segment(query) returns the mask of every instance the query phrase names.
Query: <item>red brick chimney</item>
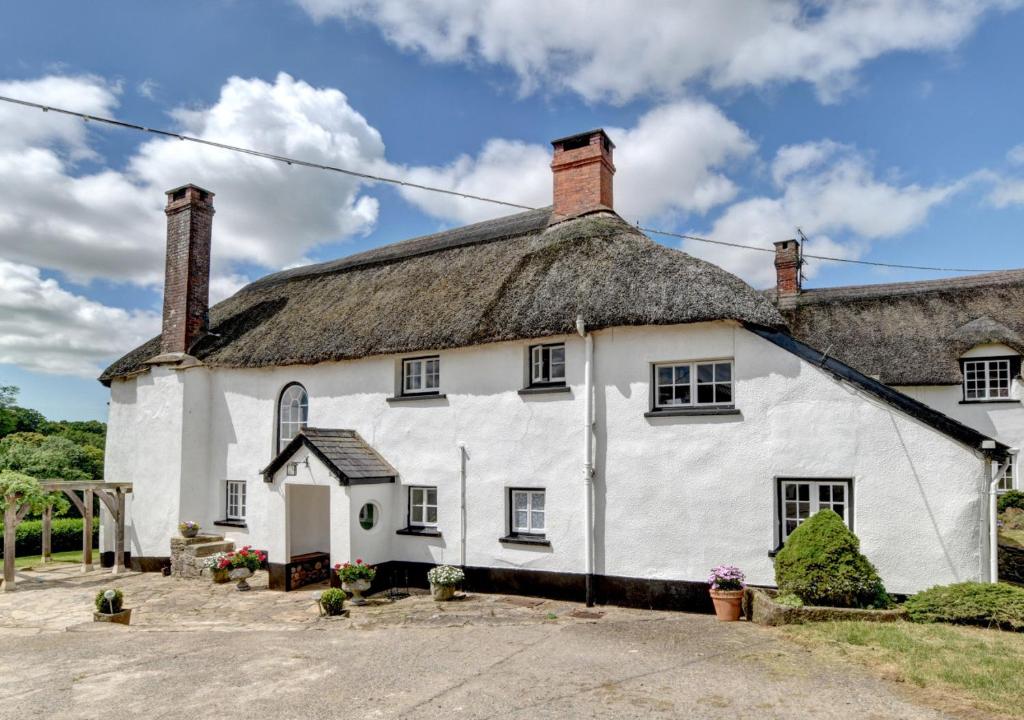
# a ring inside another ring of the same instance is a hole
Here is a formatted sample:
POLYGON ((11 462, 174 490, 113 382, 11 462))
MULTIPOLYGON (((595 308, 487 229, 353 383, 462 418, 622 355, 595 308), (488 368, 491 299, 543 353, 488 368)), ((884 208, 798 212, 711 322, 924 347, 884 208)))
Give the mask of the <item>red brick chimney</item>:
POLYGON ((189 184, 166 192, 167 204, 165 210, 167 217, 167 239, 161 353, 188 353, 192 345, 206 330, 209 295, 209 276, 214 193, 189 184))
POLYGON ((553 174, 553 222, 573 217, 598 210, 613 210, 613 184, 612 179, 615 169, 612 159, 613 144, 602 128, 552 141, 554 152, 551 166, 553 174))
POLYGON ((775 250, 775 257, 774 262, 777 275, 776 293, 779 298, 797 296, 801 291, 801 267, 803 263, 799 241, 793 239, 774 242, 775 250))

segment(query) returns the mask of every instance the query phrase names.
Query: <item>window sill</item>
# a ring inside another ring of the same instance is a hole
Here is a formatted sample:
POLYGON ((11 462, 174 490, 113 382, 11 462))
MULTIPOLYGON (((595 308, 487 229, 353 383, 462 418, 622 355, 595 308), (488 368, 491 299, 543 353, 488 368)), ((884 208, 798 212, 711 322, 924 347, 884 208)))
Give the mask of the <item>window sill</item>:
POLYGON ((386 402, 390 403, 399 402, 404 402, 445 399, 447 394, 439 393, 424 393, 422 394, 400 395, 386 398, 386 402))
POLYGON ((648 418, 667 417, 725 416, 734 415, 741 415, 741 411, 734 407, 690 407, 686 408, 668 408, 652 410, 645 413, 644 417, 648 418))
POLYGON ((987 399, 985 400, 962 400, 958 403, 964 405, 987 404, 1004 404, 1015 403, 1020 404, 1021 400, 1011 399, 987 399))
POLYGON ((442 533, 435 528, 423 527, 416 527, 410 526, 396 531, 396 534, 401 535, 442 538, 442 533))
POLYGON ((506 544, 516 544, 551 547, 551 542, 543 536, 536 536, 511 534, 507 536, 499 538, 499 542, 506 544))
POLYGON ((246 521, 240 520, 235 520, 225 519, 223 520, 218 520, 213 522, 214 526, 231 527, 238 528, 247 529, 247 525, 246 521))
POLYGON ((522 388, 517 393, 522 396, 545 394, 570 393, 571 389, 564 385, 552 385, 548 386, 540 385, 522 388))

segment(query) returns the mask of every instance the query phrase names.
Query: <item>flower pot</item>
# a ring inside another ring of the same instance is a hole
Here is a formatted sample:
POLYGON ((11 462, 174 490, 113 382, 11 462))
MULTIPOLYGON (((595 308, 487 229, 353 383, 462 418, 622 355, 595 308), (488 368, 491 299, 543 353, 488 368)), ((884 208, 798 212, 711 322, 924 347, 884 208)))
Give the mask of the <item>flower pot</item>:
POLYGON ((238 567, 231 570, 229 574, 229 579, 238 581, 236 586, 238 591, 248 591, 252 589, 248 584, 246 580, 254 574, 249 568, 243 567, 238 567))
POLYGON ((129 625, 132 611, 132 608, 127 608, 115 613, 102 613, 95 610, 93 614, 94 622, 103 622, 120 624, 125 625, 129 625))
POLYGON ((187 538, 192 538, 196 537, 199 531, 199 527, 194 527, 180 530, 182 537, 187 538))
POLYGON ((431 583, 431 591, 434 601, 447 601, 453 598, 457 587, 453 585, 440 585, 431 583))
POLYGON ((710 589, 710 595, 713 601, 717 618, 721 621, 738 621, 742 613, 742 607, 741 607, 744 590, 724 590, 710 589))
POLYGON ((352 581, 342 581, 342 589, 352 594, 351 603, 354 605, 366 605, 366 600, 362 597, 362 593, 370 589, 371 585, 371 581, 364 579, 360 579, 352 581))
POLYGON ((211 569, 211 577, 214 584, 223 584, 230 581, 229 572, 227 569, 217 568, 211 569))

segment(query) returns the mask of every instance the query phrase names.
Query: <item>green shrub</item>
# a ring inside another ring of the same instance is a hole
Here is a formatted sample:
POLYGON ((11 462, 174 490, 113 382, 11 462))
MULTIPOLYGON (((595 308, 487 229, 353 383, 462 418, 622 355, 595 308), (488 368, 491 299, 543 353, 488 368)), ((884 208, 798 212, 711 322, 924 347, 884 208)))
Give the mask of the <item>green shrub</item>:
POLYGON ((320 603, 326 615, 333 616, 340 615, 343 609, 346 598, 346 594, 343 590, 336 588, 330 588, 323 592, 320 599, 320 603))
POLYGON ((775 559, 775 576, 780 595, 794 594, 808 605, 866 608, 886 608, 892 603, 875 568, 859 549, 859 540, 834 511, 826 509, 805 520, 789 537, 775 559))
POLYGON ((797 595, 790 593, 791 594, 781 595, 774 599, 775 603, 787 607, 792 607, 796 608, 805 606, 803 602, 797 595))
POLYGON ((115 594, 112 600, 108 601, 104 596, 108 589, 100 589, 95 597, 95 607, 98 612, 106 614, 115 614, 122 611, 123 607, 123 593, 121 589, 113 589, 115 594))
MULTIPOLYGON (((72 550, 80 550, 82 546, 82 536, 84 521, 80 518, 55 518, 51 524, 51 552, 60 552, 72 550)), ((42 554, 42 520, 24 520, 16 527, 16 555, 22 557, 42 554)), ((93 525, 93 547, 97 547, 99 532, 99 520, 95 519, 93 525)), ((0 542, 0 557, 3 556, 2 542, 0 542)), ((0 535, 3 527, 0 522, 0 535)))
POLYGON ((993 627, 1024 632, 1024 589, 1004 583, 987 583, 965 582, 946 586, 936 586, 910 597, 904 605, 911 620, 924 623, 937 622, 993 627))
POLYGON ((1024 510, 1024 492, 1017 490, 1011 490, 999 496, 998 503, 998 512, 1003 512, 1009 508, 1015 508, 1024 510))

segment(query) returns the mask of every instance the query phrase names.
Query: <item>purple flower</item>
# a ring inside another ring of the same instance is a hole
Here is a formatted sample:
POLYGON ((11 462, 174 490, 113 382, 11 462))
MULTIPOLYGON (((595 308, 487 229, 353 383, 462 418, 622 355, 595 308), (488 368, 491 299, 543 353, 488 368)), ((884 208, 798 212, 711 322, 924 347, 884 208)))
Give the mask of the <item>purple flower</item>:
POLYGON ((737 567, 732 565, 721 565, 712 569, 708 579, 709 584, 713 589, 722 590, 741 590, 744 586, 745 576, 741 570, 737 567))

